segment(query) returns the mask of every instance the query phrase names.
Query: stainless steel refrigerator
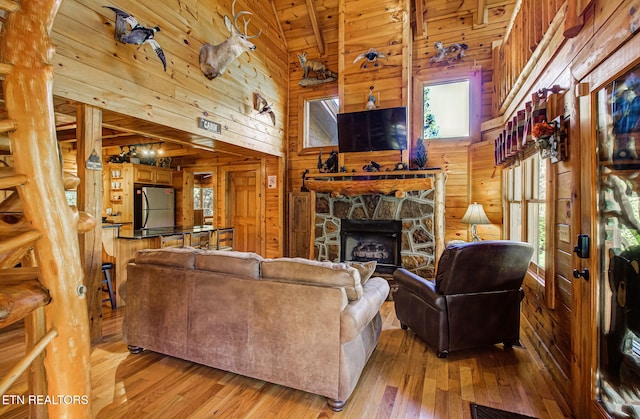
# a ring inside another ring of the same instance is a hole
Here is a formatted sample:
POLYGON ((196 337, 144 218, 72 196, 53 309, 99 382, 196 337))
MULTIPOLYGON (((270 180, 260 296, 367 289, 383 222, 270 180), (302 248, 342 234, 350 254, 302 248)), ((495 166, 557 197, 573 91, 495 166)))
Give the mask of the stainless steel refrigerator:
POLYGON ((173 188, 167 187, 137 186, 134 189, 134 229, 146 229, 168 227, 175 227, 175 192, 173 188))

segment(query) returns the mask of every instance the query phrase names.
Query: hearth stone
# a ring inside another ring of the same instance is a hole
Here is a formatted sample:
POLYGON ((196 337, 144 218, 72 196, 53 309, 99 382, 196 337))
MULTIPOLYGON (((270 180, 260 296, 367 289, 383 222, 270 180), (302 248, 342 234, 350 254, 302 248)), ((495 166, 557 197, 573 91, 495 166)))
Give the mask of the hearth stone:
POLYGON ((349 217, 349 213, 351 206, 349 202, 341 201, 342 200, 338 200, 334 202, 333 215, 336 217, 341 219, 349 217))
POLYGON ((411 200, 405 200, 402 204, 400 212, 400 218, 415 218, 421 214, 429 213, 433 214, 433 204, 422 203, 411 200))
POLYGON ((427 232, 427 231, 422 228, 418 228, 413 231, 413 239, 414 243, 426 243, 432 241, 427 232))
POLYGON ((375 215, 377 219, 396 219, 396 211, 398 203, 397 202, 393 202, 389 200, 382 200, 379 205, 375 215))
POLYGON ((363 207, 356 207, 354 208, 353 208, 351 216, 352 219, 366 219, 368 218, 363 207))
POLYGON ((315 209, 316 214, 329 214, 330 210, 330 207, 329 200, 325 198, 318 196, 317 195, 315 209))

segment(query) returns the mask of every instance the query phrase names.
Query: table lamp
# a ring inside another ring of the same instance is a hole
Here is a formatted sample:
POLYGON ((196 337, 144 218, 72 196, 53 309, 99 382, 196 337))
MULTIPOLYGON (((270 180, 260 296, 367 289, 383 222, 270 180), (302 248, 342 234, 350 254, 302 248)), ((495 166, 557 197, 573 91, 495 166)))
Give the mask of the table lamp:
POLYGON ((461 220, 462 223, 471 224, 472 226, 472 241, 481 241, 477 234, 476 227, 477 224, 491 224, 491 222, 486 215, 483 208, 481 204, 476 203, 470 204, 465 214, 461 220))

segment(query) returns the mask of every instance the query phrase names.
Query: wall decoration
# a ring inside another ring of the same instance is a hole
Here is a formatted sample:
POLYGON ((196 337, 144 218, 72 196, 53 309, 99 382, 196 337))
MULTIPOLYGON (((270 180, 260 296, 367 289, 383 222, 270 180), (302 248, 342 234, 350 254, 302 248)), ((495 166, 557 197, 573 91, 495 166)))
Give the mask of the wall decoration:
POLYGON ((338 153, 334 150, 332 150, 328 159, 324 163, 322 160, 322 150, 319 154, 317 167, 321 173, 338 173, 338 153))
POLYGON ((432 64, 439 63, 443 63, 450 64, 456 61, 460 60, 465 56, 465 52, 468 48, 468 45, 463 43, 454 43, 447 47, 444 47, 442 42, 439 41, 434 44, 434 48, 436 49, 436 54, 428 60, 432 64))
POLYGON ((545 121, 539 122, 533 125, 532 132, 532 137, 536 140, 539 151, 542 158, 550 158, 552 163, 556 163, 567 159, 568 155, 566 122, 563 116, 559 116, 549 123, 545 121))
POLYGON ((260 115, 264 114, 268 114, 270 117, 274 126, 276 125, 276 120, 275 113, 271 105, 262 97, 260 93, 254 91, 254 109, 257 110, 260 115))
POLYGON ((369 93, 366 105, 365 104, 365 109, 370 110, 375 109, 376 107, 376 102, 377 100, 373 93, 374 86, 370 86, 369 91, 369 93))
POLYGON ((424 169, 427 163, 428 158, 427 153, 423 138, 418 138, 413 162, 414 162, 418 169, 424 169))
POLYGON ((246 11, 242 11, 235 13, 235 4, 236 0, 232 4, 232 19, 225 15, 224 18, 224 23, 230 35, 226 40, 217 45, 206 43, 201 46, 199 56, 199 62, 200 68, 204 75, 210 80, 214 79, 225 72, 228 65, 242 54, 249 51, 254 51, 256 47, 249 39, 257 38, 261 33, 262 29, 255 35, 249 36, 247 33, 247 27, 250 21, 243 18, 244 26, 243 31, 238 28, 237 19, 244 15, 250 15, 253 13, 246 11))
POLYGON ((157 26, 149 28, 140 25, 134 17, 123 11, 114 7, 108 6, 102 6, 111 10, 116 13, 115 39, 121 43, 139 45, 146 43, 152 46, 154 51, 162 62, 165 72, 166 70, 166 59, 163 51, 159 44, 154 38, 156 32, 160 31, 160 28, 157 26), (129 24, 130 30, 126 29, 129 24))
POLYGON ((367 68, 368 64, 373 64, 374 68, 379 66, 377 59, 380 58, 386 58, 387 56, 386 54, 379 52, 374 48, 370 48, 369 50, 358 55, 353 62, 354 64, 362 59, 367 59, 361 64, 361 68, 367 68))
POLYGON ((325 64, 316 60, 308 60, 306 56, 306 51, 301 54, 299 52, 297 55, 303 71, 303 79, 298 84, 303 87, 325 83, 335 81, 338 75, 327 68, 325 64), (310 77, 311 72, 315 73, 316 77, 315 79, 310 77))

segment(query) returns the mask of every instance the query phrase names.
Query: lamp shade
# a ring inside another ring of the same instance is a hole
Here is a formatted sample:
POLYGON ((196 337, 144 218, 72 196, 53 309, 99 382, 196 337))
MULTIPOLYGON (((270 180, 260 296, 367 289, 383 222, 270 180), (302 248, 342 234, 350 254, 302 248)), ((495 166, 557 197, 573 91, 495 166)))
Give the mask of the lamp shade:
POLYGON ((483 208, 481 204, 475 202, 472 204, 470 204, 465 214, 461 220, 462 223, 471 224, 491 224, 491 222, 486 215, 483 208))

